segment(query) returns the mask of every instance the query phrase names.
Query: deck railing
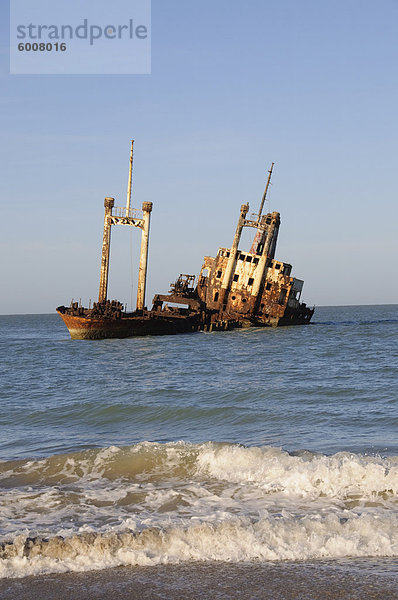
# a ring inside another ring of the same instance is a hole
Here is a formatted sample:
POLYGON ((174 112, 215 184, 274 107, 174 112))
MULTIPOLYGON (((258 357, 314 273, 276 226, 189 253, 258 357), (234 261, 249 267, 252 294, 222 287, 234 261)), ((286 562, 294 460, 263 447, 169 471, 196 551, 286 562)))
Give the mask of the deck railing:
POLYGON ((119 217, 127 217, 125 216, 135 219, 143 219, 143 211, 140 209, 130 208, 128 214, 126 214, 126 207, 113 207, 112 212, 112 216, 119 217))

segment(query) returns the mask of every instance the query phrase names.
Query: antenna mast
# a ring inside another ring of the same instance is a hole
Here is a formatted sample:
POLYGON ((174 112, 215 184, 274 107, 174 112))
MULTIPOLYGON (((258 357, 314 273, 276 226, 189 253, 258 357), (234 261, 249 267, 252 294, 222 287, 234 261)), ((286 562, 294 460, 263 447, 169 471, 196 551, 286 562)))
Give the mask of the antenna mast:
POLYGON ((271 168, 270 167, 268 178, 263 196, 261 202, 258 215, 257 223, 261 222, 260 221, 261 216, 263 208, 266 198, 271 179, 274 163, 272 163, 271 168))
POLYGON ((132 140, 131 143, 130 161, 129 172, 128 189, 127 194, 126 213, 126 217, 129 217, 130 209, 131 196, 132 182, 133 159, 133 152, 134 140, 132 140))

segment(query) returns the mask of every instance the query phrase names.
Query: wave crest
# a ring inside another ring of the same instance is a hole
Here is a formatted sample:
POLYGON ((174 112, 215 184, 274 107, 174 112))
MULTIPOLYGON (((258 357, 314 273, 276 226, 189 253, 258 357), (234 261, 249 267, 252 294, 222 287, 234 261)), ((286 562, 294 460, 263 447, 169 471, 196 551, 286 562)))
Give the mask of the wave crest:
POLYGON ((163 444, 145 442, 122 448, 113 447, 54 456, 40 460, 11 461, 0 463, 0 482, 3 488, 33 485, 50 486, 83 482, 108 481, 156 481, 168 479, 201 478, 210 478, 224 482, 258 485, 266 494, 275 492, 304 497, 315 497, 324 496, 343 499, 351 497, 366 498, 398 495, 398 457, 382 458, 343 452, 330 456, 306 452, 291 454, 279 448, 269 447, 246 447, 232 444, 208 442, 201 444, 192 444, 181 442, 163 444))
POLYGON ((323 558, 398 556, 397 519, 386 515, 383 519, 371 514, 343 519, 334 514, 323 518, 306 516, 298 519, 288 514, 277 516, 268 516, 257 522, 252 522, 246 518, 239 518, 216 524, 201 523, 186 527, 171 527, 167 529, 149 528, 139 533, 128 532, 118 533, 111 532, 102 534, 92 533, 75 534, 68 538, 57 536, 48 539, 19 536, 13 542, 0 544, 0 576, 15 577, 41 573, 90 570, 122 565, 144 565, 173 564, 190 560, 215 560, 233 562, 253 560, 303 560, 323 558))

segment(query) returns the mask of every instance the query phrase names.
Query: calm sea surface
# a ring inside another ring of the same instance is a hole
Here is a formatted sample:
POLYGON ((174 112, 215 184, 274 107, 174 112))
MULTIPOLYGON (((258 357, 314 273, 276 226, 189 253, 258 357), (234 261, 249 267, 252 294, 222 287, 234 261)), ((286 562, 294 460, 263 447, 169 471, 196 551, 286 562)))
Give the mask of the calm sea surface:
POLYGON ((377 560, 379 565, 398 558, 398 305, 317 308, 311 326, 98 341, 72 341, 58 315, 0 316, 0 494, 0 577, 11 577, 100 569, 106 567, 184 564, 194 561, 223 561, 239 564, 251 561, 377 560))

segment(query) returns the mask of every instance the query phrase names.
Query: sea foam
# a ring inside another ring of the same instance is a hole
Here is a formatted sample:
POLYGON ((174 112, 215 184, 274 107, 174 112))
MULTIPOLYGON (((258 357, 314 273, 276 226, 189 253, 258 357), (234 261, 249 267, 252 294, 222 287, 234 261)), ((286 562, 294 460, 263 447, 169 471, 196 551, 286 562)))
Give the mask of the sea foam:
POLYGON ((246 561, 251 560, 301 560, 323 558, 398 556, 398 459, 341 452, 332 456, 303 452, 291 454, 276 447, 248 447, 210 442, 201 444, 176 443, 158 444, 148 442, 126 447, 113 447, 51 457, 39 460, 4 462, 0 464, 2 535, 3 542, 0 548, 0 576, 16 577, 39 573, 95 569, 119 565, 152 565, 194 560, 246 561))
POLYGON ((19 536, 12 543, 0 545, 0 577, 21 577, 30 574, 89 570, 121 565, 144 565, 173 564, 189 560, 238 562, 252 560, 301 560, 325 558, 398 556, 398 534, 396 517, 374 515, 352 516, 342 519, 334 515, 297 518, 285 512, 282 516, 270 516, 253 523, 248 518, 238 518, 215 524, 202 523, 184 527, 170 527, 166 529, 149 528, 137 534, 131 532, 98 534, 94 533, 75 534, 67 538, 56 536, 47 539, 19 536))

